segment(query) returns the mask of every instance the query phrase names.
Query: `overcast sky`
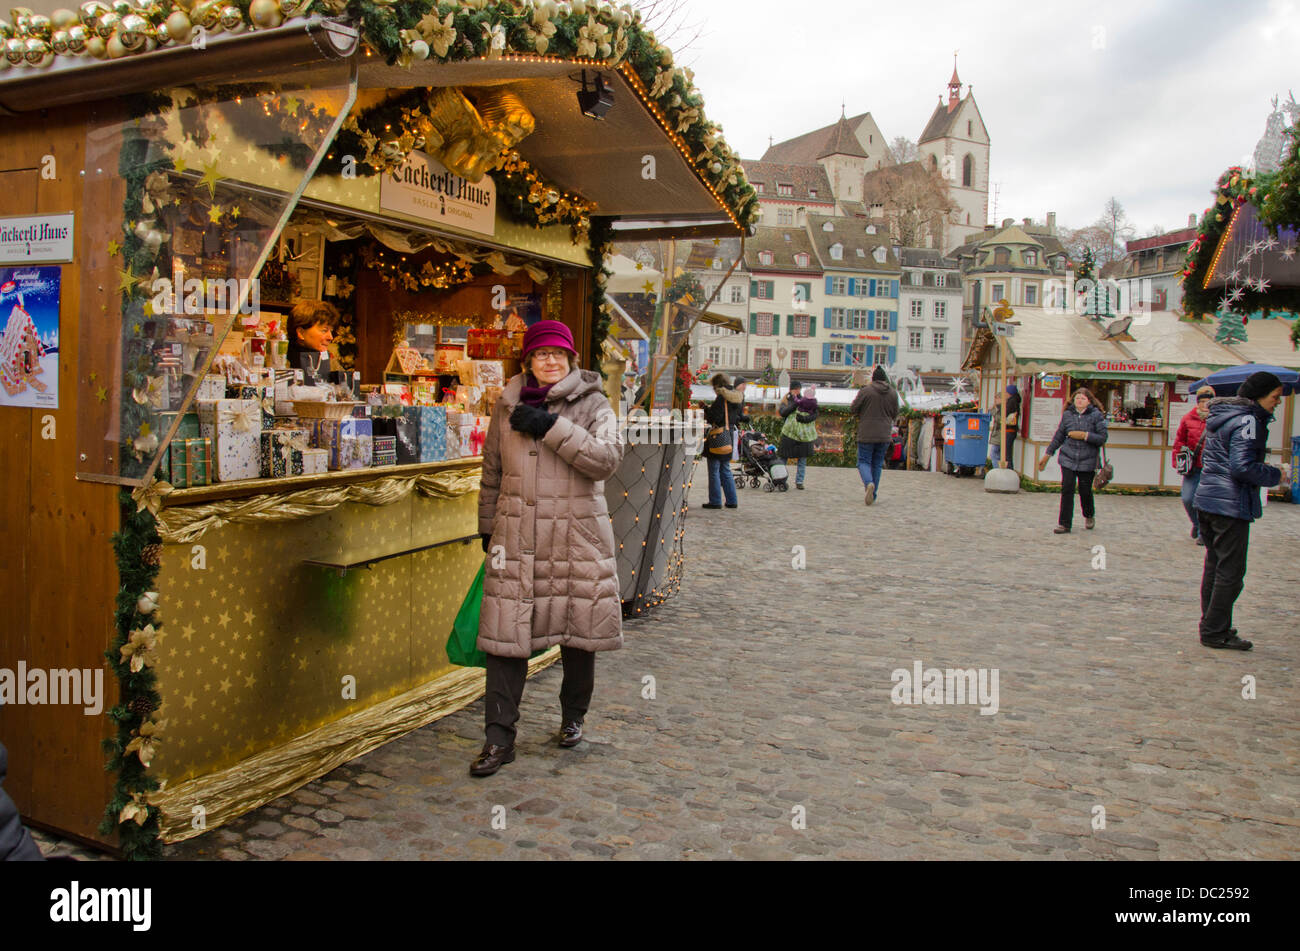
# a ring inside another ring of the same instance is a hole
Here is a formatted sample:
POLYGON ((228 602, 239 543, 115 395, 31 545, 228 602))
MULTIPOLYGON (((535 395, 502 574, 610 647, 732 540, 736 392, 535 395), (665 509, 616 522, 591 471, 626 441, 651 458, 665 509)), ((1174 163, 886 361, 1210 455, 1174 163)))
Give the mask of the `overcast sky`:
POLYGON ((843 100, 850 116, 869 110, 887 138, 918 137, 951 76, 954 49, 962 82, 974 85, 976 100, 991 137, 992 182, 1000 184, 995 216, 1041 220, 1054 210, 1062 226, 1078 227, 1096 220, 1108 196, 1117 196, 1141 235, 1153 227, 1184 228, 1189 212, 1202 213, 1218 175, 1230 165, 1247 162, 1264 130, 1272 96, 1300 95, 1300 3, 1295 0, 1135 0, 1083 3, 932 0, 923 4, 835 0, 780 4, 766 0, 687 0, 686 18, 704 32, 677 60, 693 68, 710 118, 723 125, 725 138, 744 158, 759 159, 772 135, 778 142, 837 120, 843 100))

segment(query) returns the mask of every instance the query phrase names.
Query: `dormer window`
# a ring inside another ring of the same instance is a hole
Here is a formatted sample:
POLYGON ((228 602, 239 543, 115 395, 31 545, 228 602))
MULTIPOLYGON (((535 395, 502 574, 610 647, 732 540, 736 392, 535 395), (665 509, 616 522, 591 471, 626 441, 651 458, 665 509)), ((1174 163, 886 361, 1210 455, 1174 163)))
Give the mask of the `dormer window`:
POLYGON ((1023 258, 1026 266, 1037 266, 1037 252, 1032 250, 1028 250, 1023 253, 1023 258))
POLYGON ((793 196, 793 184, 778 183, 778 192, 780 196, 793 196))
POLYGON ((865 258, 865 252, 863 248, 859 247, 856 250, 856 255, 860 258, 865 258))
POLYGON ((1005 267, 1010 265, 1010 249, 1003 247, 999 247, 995 249, 995 266, 1005 267))
POLYGON ((834 232, 834 223, 828 221, 823 224, 822 229, 825 232, 830 233, 834 232))
POLYGON ((764 183, 762 182, 752 182, 753 186, 758 194, 763 194, 765 190, 764 183))
POLYGON ((805 268, 809 266, 810 261, 809 254, 801 252, 795 255, 795 262, 797 267, 805 268))
POLYGON ((712 262, 712 266, 714 270, 719 270, 723 269, 723 261, 719 258, 715 258, 712 262))
POLYGON ((884 264, 886 261, 888 252, 884 246, 878 246, 873 252, 873 257, 878 264, 884 264))
POLYGON ((774 254, 770 251, 765 250, 759 252, 759 264, 766 266, 771 266, 774 261, 774 254))
POLYGON ((830 257, 834 260, 843 260, 843 246, 839 242, 831 245, 829 249, 830 257))
POLYGON ((877 234, 877 230, 875 225, 868 224, 865 229, 865 234, 869 235, 873 235, 877 234))
POLYGON ((818 198, 818 193, 815 188, 809 188, 809 198, 818 198))

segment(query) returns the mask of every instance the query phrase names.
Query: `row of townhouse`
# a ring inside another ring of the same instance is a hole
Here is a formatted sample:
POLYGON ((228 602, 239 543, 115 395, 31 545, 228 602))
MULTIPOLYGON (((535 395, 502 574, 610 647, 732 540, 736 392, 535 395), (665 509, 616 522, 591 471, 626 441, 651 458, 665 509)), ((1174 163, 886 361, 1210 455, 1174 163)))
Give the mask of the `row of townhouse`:
POLYGON ((956 262, 930 249, 902 249, 890 245, 888 237, 860 219, 809 214, 802 228, 759 227, 745 245, 744 257, 725 284, 722 279, 739 251, 739 241, 696 244, 686 265, 700 280, 713 312, 739 319, 744 331, 737 333, 717 327, 698 326, 693 344, 693 363, 707 362, 714 368, 757 375, 771 365, 774 372, 797 371, 810 380, 841 380, 852 371, 882 365, 894 376, 903 371, 958 373, 962 355, 961 284, 956 262))

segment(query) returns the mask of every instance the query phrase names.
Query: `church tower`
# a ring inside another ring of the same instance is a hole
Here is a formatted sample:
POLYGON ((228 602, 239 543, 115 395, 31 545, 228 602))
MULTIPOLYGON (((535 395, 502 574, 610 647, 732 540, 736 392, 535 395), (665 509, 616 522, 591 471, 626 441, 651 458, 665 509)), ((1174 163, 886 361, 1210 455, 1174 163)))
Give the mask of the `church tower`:
POLYGON ((964 98, 954 53, 954 69, 948 85, 948 100, 944 102, 942 96, 918 141, 921 161, 938 170, 948 180, 949 190, 957 210, 949 220, 942 248, 947 252, 969 240, 971 236, 982 233, 988 218, 990 139, 970 86, 964 98))

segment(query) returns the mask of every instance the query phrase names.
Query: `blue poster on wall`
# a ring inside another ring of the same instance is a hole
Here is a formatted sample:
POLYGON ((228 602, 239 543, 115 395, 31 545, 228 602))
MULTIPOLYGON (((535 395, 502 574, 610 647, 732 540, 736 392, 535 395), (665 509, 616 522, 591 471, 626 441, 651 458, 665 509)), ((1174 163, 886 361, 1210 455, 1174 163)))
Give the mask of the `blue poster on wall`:
POLYGON ((0 268, 0 406, 58 409, 59 318, 61 267, 34 267, 0 268))

